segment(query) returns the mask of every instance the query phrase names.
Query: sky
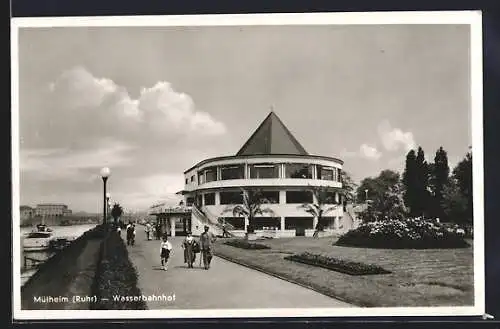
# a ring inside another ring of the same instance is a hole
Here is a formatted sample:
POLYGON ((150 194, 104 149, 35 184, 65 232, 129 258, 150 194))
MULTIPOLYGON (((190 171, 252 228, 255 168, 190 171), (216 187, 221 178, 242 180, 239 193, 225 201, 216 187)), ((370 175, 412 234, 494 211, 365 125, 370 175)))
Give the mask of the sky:
POLYGON ((143 210, 160 200, 176 202, 175 193, 183 188, 183 171, 208 157, 235 154, 272 109, 310 154, 337 157, 345 161, 344 168, 357 182, 386 168, 402 172, 406 153, 421 145, 429 162, 441 145, 446 150, 452 167, 463 158, 471 144, 470 107, 469 27, 465 25, 350 25, 296 26, 103 27, 20 28, 19 36, 20 202, 27 205, 48 202, 66 203, 74 211, 100 212, 101 206, 102 182, 99 173, 104 165, 111 169, 108 187, 112 201, 120 202, 126 210, 143 210))

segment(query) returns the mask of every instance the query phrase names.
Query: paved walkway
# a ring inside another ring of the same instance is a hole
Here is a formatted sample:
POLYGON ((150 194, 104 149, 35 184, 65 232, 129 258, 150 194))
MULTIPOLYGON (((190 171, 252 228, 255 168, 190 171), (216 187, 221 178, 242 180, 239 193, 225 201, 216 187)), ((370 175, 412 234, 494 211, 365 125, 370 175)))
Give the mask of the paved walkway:
POLYGON ((224 309, 247 308, 316 308, 353 307, 350 305, 308 289, 222 259, 214 256, 210 269, 206 270, 199 267, 199 258, 197 257, 194 268, 190 269, 183 262, 183 251, 181 247, 182 237, 170 238, 173 248, 168 271, 161 270, 160 263, 160 242, 156 240, 149 241, 145 240, 143 232, 139 231, 136 245, 128 247, 131 260, 136 267, 139 275, 139 286, 143 294, 147 296, 156 295, 175 296, 175 300, 167 301, 151 301, 147 303, 149 309, 224 309))

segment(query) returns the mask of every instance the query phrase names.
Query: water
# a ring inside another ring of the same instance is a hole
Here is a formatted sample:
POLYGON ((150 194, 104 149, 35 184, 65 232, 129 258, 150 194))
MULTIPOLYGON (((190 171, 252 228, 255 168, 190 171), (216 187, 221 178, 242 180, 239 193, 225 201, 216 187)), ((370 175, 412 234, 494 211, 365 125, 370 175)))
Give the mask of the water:
MULTIPOLYGON (((36 271, 36 268, 31 268, 30 263, 28 263, 26 268, 24 265, 24 256, 42 261, 49 259, 53 254, 53 252, 47 250, 45 251, 24 251, 22 247, 22 240, 21 242, 21 282, 22 286, 36 271)), ((77 238, 87 231, 95 227, 97 224, 82 224, 84 225, 61 226, 50 226, 54 238, 66 238, 72 240, 77 238)), ((21 236, 32 231, 34 229, 31 227, 21 227, 21 236)))

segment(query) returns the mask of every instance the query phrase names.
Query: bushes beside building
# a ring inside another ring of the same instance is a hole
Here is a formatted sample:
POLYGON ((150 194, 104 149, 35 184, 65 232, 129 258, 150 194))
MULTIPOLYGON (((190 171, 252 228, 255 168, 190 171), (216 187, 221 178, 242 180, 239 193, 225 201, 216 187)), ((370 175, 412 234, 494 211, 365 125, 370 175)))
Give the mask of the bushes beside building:
POLYGON ((357 228, 346 233, 339 238, 335 244, 338 246, 363 247, 372 248, 397 249, 420 249, 443 248, 466 248, 470 245, 458 234, 435 222, 421 218, 412 218, 408 219, 379 221, 364 223, 357 228))
POLYGON ((235 239, 237 240, 231 240, 223 243, 225 244, 234 247, 243 249, 258 250, 266 249, 270 249, 270 247, 266 245, 258 243, 253 242, 249 242, 245 240, 241 240, 235 239))
POLYGON ((320 267, 339 272, 351 275, 363 275, 386 274, 392 273, 376 265, 349 261, 327 256, 305 252, 304 253, 288 256, 284 259, 310 265, 320 267))
POLYGON ((93 295, 97 296, 98 302, 91 305, 91 309, 110 310, 143 310, 147 309, 146 304, 143 300, 133 300, 126 302, 116 299, 121 296, 126 297, 137 296, 141 296, 141 292, 137 285, 138 283, 138 275, 135 268, 129 259, 128 255, 128 251, 124 242, 120 236, 114 231, 110 231, 106 239, 102 242, 100 254, 100 258, 92 289, 93 295))

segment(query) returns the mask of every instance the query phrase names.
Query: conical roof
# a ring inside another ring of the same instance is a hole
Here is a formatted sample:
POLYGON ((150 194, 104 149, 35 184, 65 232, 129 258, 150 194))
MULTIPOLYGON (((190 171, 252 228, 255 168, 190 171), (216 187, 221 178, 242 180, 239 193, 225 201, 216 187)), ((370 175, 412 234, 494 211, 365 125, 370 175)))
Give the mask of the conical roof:
POLYGON ((272 110, 268 116, 267 116, 241 148, 236 155, 251 155, 274 154, 301 155, 308 155, 307 151, 303 147, 292 134, 275 113, 272 110))

